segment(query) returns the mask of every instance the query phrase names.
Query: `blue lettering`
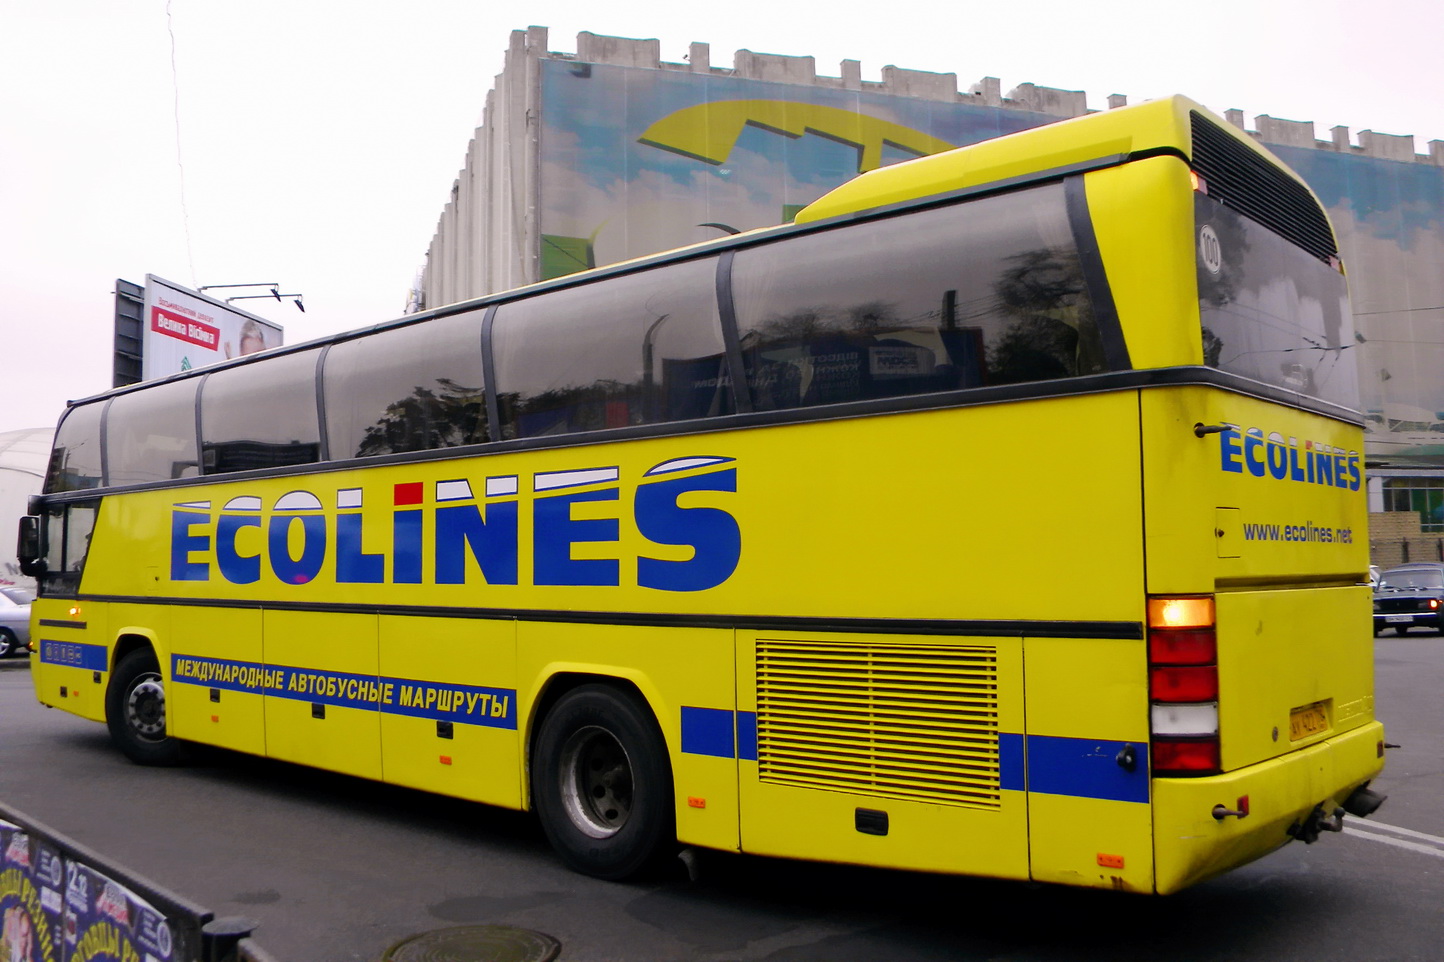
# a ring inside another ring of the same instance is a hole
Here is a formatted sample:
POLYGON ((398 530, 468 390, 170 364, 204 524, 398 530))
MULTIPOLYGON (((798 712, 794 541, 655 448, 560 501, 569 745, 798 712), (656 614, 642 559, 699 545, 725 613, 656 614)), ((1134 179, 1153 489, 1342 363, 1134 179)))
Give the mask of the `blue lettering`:
POLYGON ((1269 473, 1276 479, 1283 480, 1288 477, 1288 448, 1280 441, 1271 440, 1267 443, 1267 457, 1269 473))
POLYGON ((210 515, 191 512, 173 511, 171 522, 171 555, 170 576, 172 581, 209 581, 209 565, 205 562, 195 562, 190 560, 191 553, 209 550, 210 537, 203 534, 190 534, 191 529, 210 522, 210 515))
POLYGON ((336 579, 338 583, 359 583, 378 584, 385 581, 384 555, 378 553, 367 554, 363 552, 363 515, 357 512, 339 514, 336 519, 336 579))
POLYGON ((1241 457, 1242 449, 1239 443, 1240 434, 1235 430, 1229 429, 1220 433, 1221 457, 1221 466, 1224 471, 1242 474, 1243 468, 1241 457))
POLYGON ((435 581, 440 584, 463 584, 466 579, 466 558, 468 551, 478 564, 486 583, 516 585, 518 580, 518 504, 513 501, 488 504, 485 519, 480 506, 473 504, 443 507, 436 510, 435 559, 435 581))
POLYGON ((1306 475, 1300 457, 1300 450, 1292 444, 1287 447, 1289 466, 1289 475, 1292 480, 1301 482, 1306 480, 1306 475))
POLYGON ((421 510, 404 510, 394 512, 393 568, 394 574, 393 583, 419 584, 422 580, 422 560, 423 516, 421 510))
POLYGON ((637 577, 639 586, 668 591, 698 591, 718 586, 730 578, 739 563, 741 550, 741 533, 736 518, 721 509, 704 507, 684 508, 676 503, 683 493, 695 491, 736 491, 736 472, 735 468, 693 477, 646 483, 639 486, 634 506, 635 519, 640 532, 653 543, 692 546, 695 552, 690 560, 676 562, 639 556, 637 577))
POLYGON ((1251 428, 1247 433, 1248 435, 1244 442, 1244 458, 1250 473, 1256 477, 1264 477, 1266 468, 1263 457, 1259 455, 1259 450, 1264 444, 1262 432, 1259 428, 1251 428))
POLYGON ((617 488, 607 488, 594 491, 557 495, 536 499, 533 510, 534 544, 534 585, 617 586, 619 582, 619 561, 615 559, 572 559, 571 546, 575 543, 597 543, 614 542, 619 539, 619 522, 617 518, 574 520, 571 516, 571 506, 577 502, 596 501, 614 501, 618 499, 617 488))
POLYGON ((1334 485, 1334 458, 1330 453, 1318 452, 1314 459, 1316 470, 1314 480, 1321 484, 1334 485))
POLYGON ((217 525, 216 550, 217 565, 226 581, 237 584, 250 584, 259 581, 261 572, 260 555, 242 556, 237 552, 236 543, 239 531, 246 527, 261 527, 261 518, 256 515, 230 515, 224 514, 219 517, 217 525))
POLYGON ((271 518, 268 535, 268 552, 271 569, 284 584, 304 584, 313 580, 320 571, 326 555, 326 519, 318 515, 278 515, 271 518), (292 558, 289 548, 289 534, 296 523, 300 523, 303 535, 302 551, 299 558, 292 558))

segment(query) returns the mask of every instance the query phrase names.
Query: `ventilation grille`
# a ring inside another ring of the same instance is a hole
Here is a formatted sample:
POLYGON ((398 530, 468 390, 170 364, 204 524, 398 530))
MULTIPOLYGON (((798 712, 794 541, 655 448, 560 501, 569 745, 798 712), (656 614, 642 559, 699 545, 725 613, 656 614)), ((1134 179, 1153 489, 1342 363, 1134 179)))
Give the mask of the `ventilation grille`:
POLYGON ((1307 188, 1197 113, 1192 113, 1193 168, 1205 179, 1208 196, 1267 227, 1326 263, 1337 256, 1337 248, 1327 218, 1307 188))
POLYGON ((988 647, 963 647, 919 644, 874 645, 758 639, 757 646, 758 763, 760 780, 777 784, 972 807, 996 808, 1000 802, 997 675, 996 649, 988 647))

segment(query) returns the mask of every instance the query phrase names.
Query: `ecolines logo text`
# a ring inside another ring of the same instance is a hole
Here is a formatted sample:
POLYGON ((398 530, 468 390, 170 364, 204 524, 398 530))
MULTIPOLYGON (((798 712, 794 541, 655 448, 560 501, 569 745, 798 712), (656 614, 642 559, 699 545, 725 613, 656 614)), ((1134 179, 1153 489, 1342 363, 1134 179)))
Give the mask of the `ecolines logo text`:
POLYGON ((1362 480, 1360 453, 1356 451, 1345 452, 1341 449, 1308 441, 1301 442, 1296 438, 1286 438, 1276 431, 1265 436, 1262 429, 1255 427, 1241 432, 1239 428, 1232 427, 1219 434, 1222 470, 1235 473, 1248 473, 1255 477, 1323 485, 1358 491, 1362 480))
MULTIPOLYGON (((172 581, 210 581, 214 576, 236 585, 257 583, 266 569, 284 585, 306 585, 328 570, 339 584, 465 584, 475 571, 487 585, 522 584, 519 568, 522 507, 530 511, 531 561, 528 583, 539 586, 620 586, 622 559, 601 557, 604 545, 620 541, 620 517, 573 518, 574 504, 620 500, 620 468, 610 467, 533 474, 531 499, 521 499, 519 476, 467 479, 393 484, 389 489, 355 488, 336 490, 334 512, 313 491, 292 490, 267 507, 255 496, 233 497, 215 512, 209 500, 176 504, 171 513, 170 573, 172 581), (362 511, 364 497, 389 494, 389 512, 362 511), (594 557, 573 557, 574 545, 589 545, 583 552, 594 557)), ((736 492, 736 469, 731 458, 695 457, 669 460, 646 471, 633 494, 629 512, 641 536, 654 544, 691 548, 692 558, 675 561, 643 554, 635 558, 637 585, 663 591, 699 591, 722 585, 738 567, 742 532, 733 514, 716 507, 683 507, 678 499, 691 492, 736 492)))

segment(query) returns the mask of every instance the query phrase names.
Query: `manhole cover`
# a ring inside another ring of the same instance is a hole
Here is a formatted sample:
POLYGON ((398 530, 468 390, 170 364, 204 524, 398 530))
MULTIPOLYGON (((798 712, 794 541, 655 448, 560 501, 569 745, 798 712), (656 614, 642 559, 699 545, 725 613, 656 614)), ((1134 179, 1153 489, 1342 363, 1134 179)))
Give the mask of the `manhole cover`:
POLYGON ((382 962, 550 962, 559 954, 561 946, 557 940, 542 933, 515 927, 496 925, 473 925, 456 927, 421 933, 398 942, 385 952, 382 962))

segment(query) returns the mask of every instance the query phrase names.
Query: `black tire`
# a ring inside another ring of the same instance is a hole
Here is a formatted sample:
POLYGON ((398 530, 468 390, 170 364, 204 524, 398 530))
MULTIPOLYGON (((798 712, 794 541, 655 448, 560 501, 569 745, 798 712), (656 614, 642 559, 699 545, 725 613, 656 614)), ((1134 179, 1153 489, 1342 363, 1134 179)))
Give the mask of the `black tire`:
POLYGON ((671 770, 666 744, 650 712, 638 699, 606 685, 589 683, 564 695, 545 717, 538 732, 531 765, 533 802, 546 836, 563 861, 573 870, 602 879, 617 880, 632 877, 656 865, 676 843, 671 770))
POLYGON ((17 636, 7 628, 0 628, 0 659, 16 653, 19 649, 17 636))
POLYGON ((133 650, 119 660, 112 675, 106 695, 106 718, 112 741, 121 752, 138 765, 169 766, 181 763, 185 757, 184 744, 166 734, 165 688, 157 659, 149 648, 133 650))

